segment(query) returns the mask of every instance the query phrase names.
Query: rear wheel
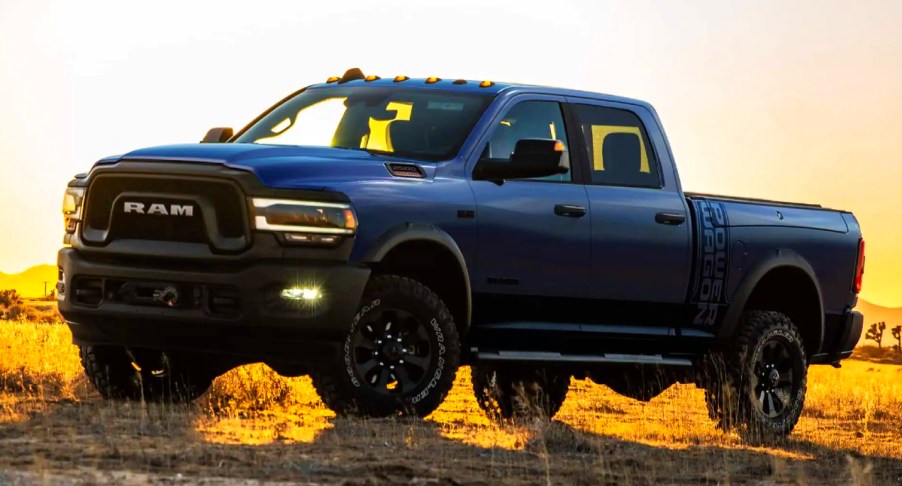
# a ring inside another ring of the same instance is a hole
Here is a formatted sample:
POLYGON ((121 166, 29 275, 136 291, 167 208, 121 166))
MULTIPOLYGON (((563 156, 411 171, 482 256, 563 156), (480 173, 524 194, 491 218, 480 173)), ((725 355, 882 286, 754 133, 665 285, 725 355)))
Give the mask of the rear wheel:
POLYGON ((797 329, 790 319, 782 313, 769 311, 746 311, 741 318, 735 349, 722 355, 723 368, 719 373, 710 373, 714 377, 705 393, 709 413, 723 429, 738 427, 752 441, 769 441, 782 438, 791 433, 799 419, 804 403, 807 385, 807 360, 803 342, 797 329))
POLYGON ((314 386, 325 404, 338 414, 380 417, 396 414, 426 416, 440 405, 452 386, 459 363, 460 343, 453 319, 444 302, 432 291, 421 283, 405 277, 390 275, 373 276, 367 287, 359 309, 347 333, 340 361, 315 370, 312 374, 314 386))
POLYGON ((497 421, 515 419, 515 420, 536 418, 550 420, 558 411, 564 402, 569 387, 570 375, 550 368, 480 363, 471 366, 472 383, 477 403, 490 419, 497 421))
POLYGON ((88 378, 104 398, 126 400, 144 400, 154 402, 190 402, 204 393, 221 370, 181 354, 149 350, 129 350, 120 346, 79 346, 81 361, 88 378))

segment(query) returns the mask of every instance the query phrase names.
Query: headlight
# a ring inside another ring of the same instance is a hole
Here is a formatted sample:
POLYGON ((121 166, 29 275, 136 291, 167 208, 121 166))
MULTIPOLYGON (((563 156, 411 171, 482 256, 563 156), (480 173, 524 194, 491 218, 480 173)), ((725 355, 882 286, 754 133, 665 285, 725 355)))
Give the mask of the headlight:
POLYGON ((257 230, 282 232, 288 241, 303 243, 336 243, 340 235, 353 235, 357 228, 357 217, 350 205, 341 203, 257 198, 253 198, 254 214, 254 222, 257 230))
POLYGON ((75 233, 77 223, 81 220, 81 214, 82 206, 85 190, 83 187, 67 187, 64 195, 63 204, 63 210, 65 229, 67 233, 75 233))

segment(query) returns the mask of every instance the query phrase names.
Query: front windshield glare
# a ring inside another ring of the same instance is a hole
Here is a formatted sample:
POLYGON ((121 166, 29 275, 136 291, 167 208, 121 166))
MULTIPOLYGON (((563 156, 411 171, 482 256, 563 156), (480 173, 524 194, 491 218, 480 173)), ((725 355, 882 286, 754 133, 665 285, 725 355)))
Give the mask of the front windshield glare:
POLYGON ((454 156, 491 98, 484 94, 465 94, 409 88, 339 87, 309 89, 288 100, 246 130, 236 141, 246 143, 335 147, 396 155, 427 160, 442 160, 454 156))

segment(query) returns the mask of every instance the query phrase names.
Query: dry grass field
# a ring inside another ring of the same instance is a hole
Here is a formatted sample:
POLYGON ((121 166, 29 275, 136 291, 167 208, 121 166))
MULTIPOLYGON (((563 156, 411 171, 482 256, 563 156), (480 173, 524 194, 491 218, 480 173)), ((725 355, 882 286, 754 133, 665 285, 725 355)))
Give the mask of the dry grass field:
POLYGON ((498 426, 486 421, 472 397, 467 370, 460 370, 454 390, 441 408, 425 420, 376 420, 338 419, 321 403, 307 378, 283 379, 263 365, 244 366, 218 378, 210 392, 193 405, 157 405, 104 402, 86 383, 66 326, 0 320, 0 484, 147 483, 258 484, 262 481, 308 484, 684 484, 902 484, 902 366, 873 361, 848 360, 841 369, 812 367, 805 414, 787 443, 767 448, 746 446, 736 435, 720 433, 706 415, 700 390, 679 384, 647 404, 618 396, 605 387, 585 381, 574 381, 563 409, 552 423, 498 426))

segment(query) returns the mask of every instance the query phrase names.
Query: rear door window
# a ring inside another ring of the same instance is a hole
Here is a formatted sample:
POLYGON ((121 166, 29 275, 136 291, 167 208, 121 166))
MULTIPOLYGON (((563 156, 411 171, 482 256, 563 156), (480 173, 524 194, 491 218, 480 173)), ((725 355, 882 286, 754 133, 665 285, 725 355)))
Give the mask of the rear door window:
POLYGON ((574 110, 579 121, 579 126, 588 156, 591 184, 619 186, 661 188, 659 165, 655 157, 645 128, 637 115, 627 110, 581 104, 575 104, 574 110))

